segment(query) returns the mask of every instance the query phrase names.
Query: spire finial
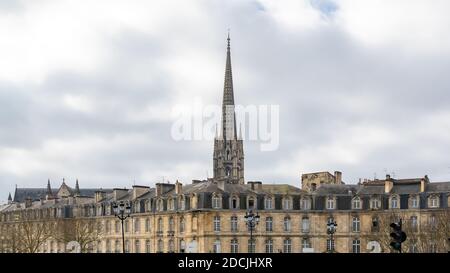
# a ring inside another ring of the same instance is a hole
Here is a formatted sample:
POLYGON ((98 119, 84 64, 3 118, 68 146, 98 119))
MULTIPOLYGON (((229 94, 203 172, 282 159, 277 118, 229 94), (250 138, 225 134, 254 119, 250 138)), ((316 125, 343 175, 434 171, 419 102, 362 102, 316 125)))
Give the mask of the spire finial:
POLYGON ((230 48, 230 29, 228 29, 227 45, 227 47, 228 51, 230 48))

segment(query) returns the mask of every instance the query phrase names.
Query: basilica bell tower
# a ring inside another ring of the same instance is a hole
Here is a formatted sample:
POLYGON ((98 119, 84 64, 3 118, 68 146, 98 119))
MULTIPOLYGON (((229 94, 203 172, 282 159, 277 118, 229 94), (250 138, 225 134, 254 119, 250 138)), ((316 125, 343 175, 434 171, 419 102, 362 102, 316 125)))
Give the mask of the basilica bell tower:
POLYGON ((225 74, 222 107, 222 117, 221 126, 218 133, 216 129, 216 136, 214 142, 213 165, 214 180, 219 181, 223 180, 227 183, 238 184, 244 184, 244 160, 243 143, 241 131, 237 135, 236 124, 235 109, 233 85, 231 63, 230 42, 230 38, 228 33, 227 44, 227 50, 225 74))

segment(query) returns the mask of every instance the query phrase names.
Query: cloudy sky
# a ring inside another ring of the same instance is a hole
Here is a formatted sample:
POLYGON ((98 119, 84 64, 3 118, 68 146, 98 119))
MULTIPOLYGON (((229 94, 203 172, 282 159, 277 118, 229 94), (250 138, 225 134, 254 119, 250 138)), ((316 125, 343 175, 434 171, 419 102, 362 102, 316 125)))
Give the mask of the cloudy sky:
POLYGON ((174 105, 191 105, 195 97, 207 104, 220 104, 222 97, 227 28, 231 28, 233 73, 236 102, 243 105, 275 104, 280 106, 280 145, 276 151, 262 152, 257 141, 245 142, 247 180, 260 180, 266 183, 288 183, 299 186, 301 173, 340 170, 346 183, 356 183, 359 178, 383 177, 388 172, 398 178, 419 177, 428 174, 433 181, 450 181, 450 45, 449 18, 450 0, 375 0, 371 1, 347 0, 271 1, 267 0, 141 1, 98 0, 94 1, 45 0, 35 1, 1 0, 0 9, 0 201, 15 187, 45 187, 48 177, 57 188, 64 177, 70 186, 78 177, 81 187, 129 187, 134 184, 152 185, 163 180, 189 182, 193 179, 202 179, 212 174, 212 141, 175 141, 171 136, 174 105))

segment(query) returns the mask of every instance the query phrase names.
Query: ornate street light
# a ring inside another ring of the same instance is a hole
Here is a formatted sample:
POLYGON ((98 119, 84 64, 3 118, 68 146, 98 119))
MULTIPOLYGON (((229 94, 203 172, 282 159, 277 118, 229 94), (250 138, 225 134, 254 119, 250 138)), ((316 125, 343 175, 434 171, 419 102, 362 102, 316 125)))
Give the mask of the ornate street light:
POLYGON ((122 232, 123 252, 124 254, 125 252, 125 248, 124 229, 124 220, 130 217, 131 211, 131 203, 127 201, 126 202, 122 201, 118 202, 120 203, 115 202, 114 204, 113 202, 113 208, 115 216, 119 218, 121 220, 122 232))
POLYGON ((251 252, 248 253, 253 253, 254 244, 253 237, 253 231, 256 227, 256 226, 259 222, 260 217, 257 212, 256 214, 250 209, 251 210, 247 211, 245 216, 244 217, 247 225, 250 231, 250 238, 251 248, 251 252))
POLYGON ((334 240, 333 236, 336 231, 337 227, 337 223, 336 222, 333 218, 329 218, 327 225, 327 233, 330 237, 330 245, 328 251, 330 253, 331 253, 335 252, 334 247, 334 240))

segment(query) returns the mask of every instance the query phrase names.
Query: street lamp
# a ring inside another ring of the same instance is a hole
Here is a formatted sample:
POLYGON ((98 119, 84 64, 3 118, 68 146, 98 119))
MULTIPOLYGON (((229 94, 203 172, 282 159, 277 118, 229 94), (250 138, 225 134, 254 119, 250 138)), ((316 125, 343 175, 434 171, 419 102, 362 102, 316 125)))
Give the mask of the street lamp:
POLYGON ((250 209, 251 210, 247 211, 245 216, 244 217, 247 225, 250 231, 250 238, 251 248, 251 252, 248 253, 253 253, 254 242, 253 239, 253 231, 259 222, 260 217, 257 212, 256 214, 250 209))
POLYGON ((113 208, 115 216, 119 218, 121 220, 122 232, 123 252, 124 254, 125 252, 125 248, 124 229, 124 220, 130 217, 131 211, 131 203, 127 202, 129 201, 123 202, 125 201, 120 201, 120 203, 113 203, 113 208))
POLYGON ((328 251, 329 253, 333 253, 334 251, 334 240, 333 236, 336 231, 337 227, 337 223, 336 222, 333 218, 329 218, 327 225, 327 233, 330 237, 330 245, 328 251))

